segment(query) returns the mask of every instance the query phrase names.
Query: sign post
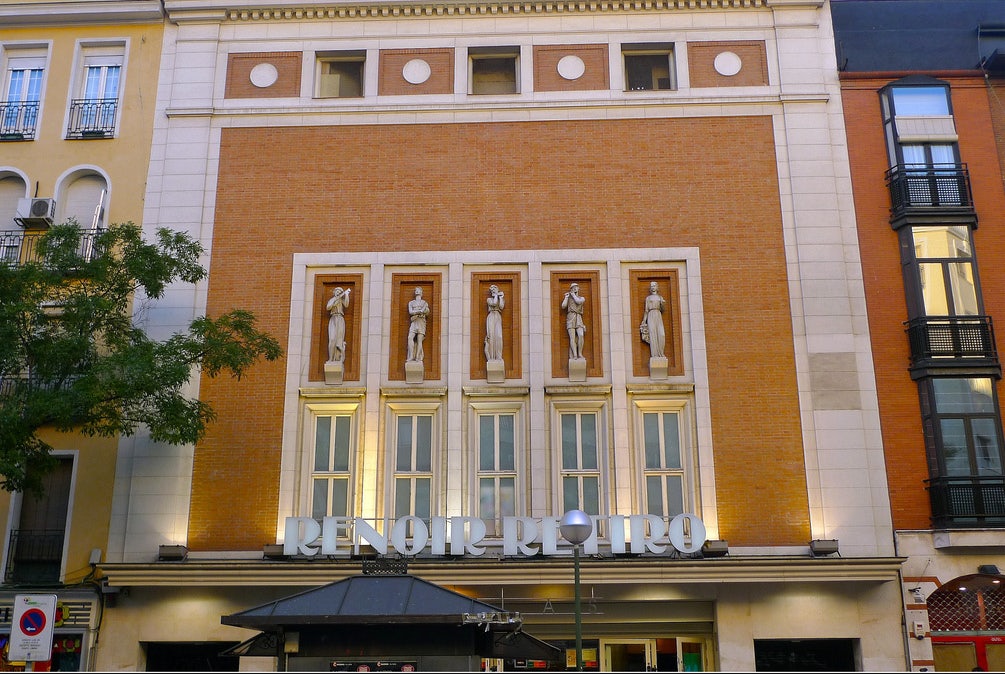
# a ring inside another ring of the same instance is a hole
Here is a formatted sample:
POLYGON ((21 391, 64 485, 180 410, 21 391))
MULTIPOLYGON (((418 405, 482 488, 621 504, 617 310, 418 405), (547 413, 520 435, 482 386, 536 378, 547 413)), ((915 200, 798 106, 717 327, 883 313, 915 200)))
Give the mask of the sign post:
POLYGON ((53 633, 57 595, 15 595, 8 655, 8 661, 43 662, 51 660, 53 633))

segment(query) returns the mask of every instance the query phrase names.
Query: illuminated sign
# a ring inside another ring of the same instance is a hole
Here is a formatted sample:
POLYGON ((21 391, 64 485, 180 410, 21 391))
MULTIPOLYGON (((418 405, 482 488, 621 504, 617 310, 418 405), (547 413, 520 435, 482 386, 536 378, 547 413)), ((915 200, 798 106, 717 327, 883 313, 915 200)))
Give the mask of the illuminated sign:
MULTIPOLYGON (((380 532, 365 518, 325 517, 320 522, 310 517, 287 517, 285 525, 284 554, 288 556, 347 556, 360 553, 360 547, 366 545, 379 554, 387 554, 389 550, 404 556, 415 556, 427 550, 431 555, 480 556, 490 547, 501 547, 503 556, 561 556, 573 554, 569 546, 560 547, 559 517, 530 518, 526 517, 504 517, 502 537, 488 539, 485 522, 477 517, 434 517, 427 521, 414 516, 406 516, 393 521, 387 521, 380 532)), ((597 554, 599 550, 598 529, 602 527, 607 534, 605 548, 616 554, 665 554, 698 552, 707 538, 705 527, 696 515, 685 513, 669 519, 654 515, 635 515, 593 516, 594 532, 582 547, 584 554, 597 554)))

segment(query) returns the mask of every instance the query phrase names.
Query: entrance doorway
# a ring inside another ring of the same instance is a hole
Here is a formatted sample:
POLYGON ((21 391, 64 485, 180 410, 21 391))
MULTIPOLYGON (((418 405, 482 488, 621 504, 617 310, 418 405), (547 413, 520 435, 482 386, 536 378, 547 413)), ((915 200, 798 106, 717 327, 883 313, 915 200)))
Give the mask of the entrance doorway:
POLYGON ((665 672, 703 672, 709 669, 706 659, 707 652, 703 638, 678 637, 657 639, 602 639, 599 644, 602 655, 601 671, 636 672, 658 671, 665 672))

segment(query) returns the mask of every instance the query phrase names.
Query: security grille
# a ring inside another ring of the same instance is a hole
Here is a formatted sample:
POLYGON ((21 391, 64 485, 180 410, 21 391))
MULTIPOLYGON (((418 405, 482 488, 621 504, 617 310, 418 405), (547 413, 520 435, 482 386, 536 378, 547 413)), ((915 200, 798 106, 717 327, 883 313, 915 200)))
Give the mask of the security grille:
MULTIPOLYGON (((939 589, 928 598, 929 621, 931 632, 958 632, 1005 631, 1005 593, 998 589, 998 585, 973 589, 967 586, 966 579, 961 579, 961 584, 952 584, 939 589)), ((970 579, 973 583, 983 583, 988 582, 982 577, 974 577, 970 579)))

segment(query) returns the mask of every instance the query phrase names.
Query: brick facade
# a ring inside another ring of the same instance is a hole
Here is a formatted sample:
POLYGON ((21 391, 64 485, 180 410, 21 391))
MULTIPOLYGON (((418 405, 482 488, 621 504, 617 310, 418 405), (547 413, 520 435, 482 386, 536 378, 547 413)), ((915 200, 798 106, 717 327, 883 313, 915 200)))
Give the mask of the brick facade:
POLYGON ((767 61, 764 42, 759 41, 724 41, 720 42, 688 42, 688 62, 691 86, 698 87, 756 86, 768 84, 767 61), (725 52, 730 52, 740 58, 740 69, 735 75, 725 75, 716 71, 715 64, 716 56, 725 52))
POLYGON ((265 52, 261 53, 233 53, 228 56, 227 76, 225 94, 225 98, 271 98, 300 96, 301 90, 301 72, 302 54, 298 52, 265 52), (257 86, 252 80, 252 74, 256 66, 273 69, 276 77, 275 81, 265 86, 257 86))
MULTIPOLYGON (((909 376, 910 348, 904 329, 907 311, 897 235, 890 226, 890 196, 883 179, 888 166, 878 91, 892 79, 847 78, 842 93, 848 135, 856 139, 849 147, 863 268, 872 344, 883 427, 883 436, 894 526, 898 529, 925 529, 931 526, 931 509, 925 483, 929 473, 924 450, 925 445, 917 385, 909 376)), ((983 263, 1005 254, 1005 236, 1001 235, 1005 205, 986 89, 981 81, 969 78, 949 78, 961 156, 969 168, 979 221, 974 240, 986 313, 993 316, 1005 313, 1005 272, 1000 265, 983 263)), ((997 332, 998 352, 1003 353, 1002 331, 997 332)), ((998 382, 999 400, 1005 390, 998 382)))
MULTIPOLYGON (((208 313, 251 304, 266 329, 284 340, 287 333, 292 253, 331 250, 332 240, 344 252, 448 250, 484 250, 487 234, 512 249, 690 246, 700 247, 708 350, 717 365, 709 372, 720 535, 738 545, 805 544, 809 535, 808 508, 771 119, 765 116, 688 119, 225 129, 222 136, 208 313), (702 181, 697 183, 687 166, 703 166, 702 181), (316 157, 328 157, 325 172, 316 171, 316 157), (561 162, 539 162, 540 156, 561 156, 561 162)), ((235 388, 228 379, 203 380, 202 393, 221 415, 195 453, 189 544, 192 549, 251 549, 273 540, 276 519, 284 362, 259 366, 235 388)), ((397 377, 398 361, 391 362, 391 378, 397 377)))

